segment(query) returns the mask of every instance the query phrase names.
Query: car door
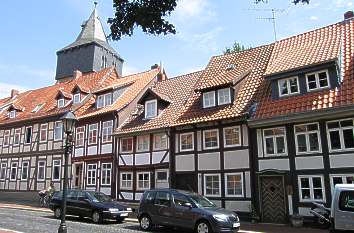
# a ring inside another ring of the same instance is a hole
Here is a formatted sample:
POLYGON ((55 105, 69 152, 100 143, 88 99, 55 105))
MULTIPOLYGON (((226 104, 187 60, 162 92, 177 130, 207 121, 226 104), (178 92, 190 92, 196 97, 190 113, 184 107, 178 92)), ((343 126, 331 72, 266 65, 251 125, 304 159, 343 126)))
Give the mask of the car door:
POLYGON ((173 197, 174 215, 174 220, 177 226, 179 227, 192 229, 194 226, 194 221, 195 215, 192 209, 192 204, 188 197, 182 194, 177 193, 173 193, 173 197), (191 208, 186 205, 190 204, 191 208))
POLYGON ((77 192, 73 190, 68 190, 67 193, 67 204, 66 213, 70 215, 77 215, 75 207, 75 203, 77 198, 77 192))
POLYGON ((158 191, 156 193, 153 210, 153 214, 155 217, 155 222, 156 224, 165 225, 173 225, 174 221, 173 216, 174 218, 174 211, 172 205, 170 192, 166 191, 158 191))
POLYGON ((91 209, 91 203, 89 198, 86 192, 84 191, 78 191, 77 199, 75 203, 75 208, 79 215, 83 217, 91 217, 92 210, 91 209))
POLYGON ((354 228, 354 190, 349 190, 351 191, 343 191, 340 193, 339 200, 339 207, 335 216, 335 223, 336 229, 345 230, 353 230, 354 228))

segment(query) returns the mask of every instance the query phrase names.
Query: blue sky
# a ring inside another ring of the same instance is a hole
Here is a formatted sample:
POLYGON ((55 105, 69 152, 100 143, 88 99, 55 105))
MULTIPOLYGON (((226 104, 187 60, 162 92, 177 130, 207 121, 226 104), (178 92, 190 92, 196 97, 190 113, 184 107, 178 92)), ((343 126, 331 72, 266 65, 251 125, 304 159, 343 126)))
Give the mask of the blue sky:
MULTIPOLYGON (((151 65, 162 61, 169 77, 202 69, 206 66, 211 56, 221 54, 224 49, 237 41, 246 46, 256 46, 273 42, 274 36, 271 22, 257 18, 266 18, 271 16, 270 12, 265 10, 272 8, 281 9, 277 14, 277 31, 279 39, 287 37, 323 26, 341 21, 345 12, 354 9, 354 0, 311 0, 309 5, 293 5, 290 0, 268 0, 268 4, 254 4, 254 0, 179 0, 177 8, 170 18, 171 22, 175 24, 177 31, 177 35, 160 36, 156 37, 144 34, 138 29, 132 37, 125 37, 119 42, 109 42, 125 60, 123 73, 128 74, 149 69, 151 65)), ((74 41, 80 31, 82 22, 88 18, 93 8, 93 1, 87 0, 65 0, 57 1, 39 0, 33 1, 3 0, 2 3, 0 48, 0 97, 8 96, 12 87, 23 91, 53 84, 56 64, 56 51, 74 41)), ((106 22, 108 17, 113 15, 112 0, 98 0, 98 6, 99 14, 104 24, 106 33, 110 33, 106 22)))

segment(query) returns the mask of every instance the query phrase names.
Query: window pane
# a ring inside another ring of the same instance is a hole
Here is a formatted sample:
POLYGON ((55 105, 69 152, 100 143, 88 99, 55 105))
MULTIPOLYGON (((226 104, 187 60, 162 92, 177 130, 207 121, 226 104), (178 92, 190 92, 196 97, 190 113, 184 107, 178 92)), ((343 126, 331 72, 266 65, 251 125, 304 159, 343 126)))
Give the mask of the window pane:
POLYGON ((301 192, 302 195, 302 199, 306 200, 307 199, 311 199, 310 194, 310 189, 302 189, 301 192))
POLYGON ((353 125, 353 120, 346 120, 344 121, 340 121, 340 126, 343 127, 352 127, 353 125))
POLYGON ((308 178, 302 178, 300 179, 301 187, 302 188, 309 188, 310 187, 309 180, 308 178))
POLYGON ((329 131, 330 138, 331 148, 334 149, 341 149, 340 138, 339 131, 331 131, 330 133, 329 131))
POLYGON ((160 205, 166 206, 170 206, 170 194, 167 192, 157 192, 157 194, 155 200, 155 204, 160 205))
POLYGON ((307 151, 306 140, 306 136, 303 134, 299 135, 297 135, 298 147, 298 151, 301 152, 305 152, 307 151))
POLYGON ((340 128, 339 127, 339 122, 329 122, 328 125, 328 129, 340 128))
POLYGON ((327 74, 326 72, 322 72, 318 74, 319 78, 319 83, 320 87, 327 87, 328 85, 327 74))
POLYGON ((311 89, 309 90, 317 88, 316 79, 315 74, 311 75, 309 75, 307 76, 308 84, 308 89, 311 89))
POLYGON ((280 92, 281 95, 285 95, 289 93, 287 86, 287 80, 279 80, 279 84, 280 92))
POLYGON ((310 151, 319 151, 318 135, 317 133, 310 133, 309 136, 310 151))
POLYGON ((334 177, 332 179, 333 183, 333 187, 335 187, 336 184, 342 184, 343 183, 342 178, 343 177, 334 177))
POLYGON ((204 134, 205 140, 204 138, 205 142, 205 147, 208 148, 217 147, 218 145, 217 131, 215 130, 216 131, 212 130, 214 131, 205 131, 204 134))
POLYGON ((227 194, 230 195, 242 195, 242 186, 241 175, 227 175, 227 194))
POLYGON ((274 154, 274 143, 273 138, 266 138, 266 153, 269 154, 274 154))
POLYGON ((354 176, 350 176, 346 177, 346 180, 347 184, 354 184, 354 176))
POLYGON ((309 131, 313 131, 318 130, 318 125, 316 124, 311 124, 307 125, 308 132, 309 131))
POLYGON ((225 138, 225 145, 239 145, 240 143, 240 135, 239 128, 235 128, 237 127, 233 128, 229 128, 224 130, 225 138))
POLYGON ((306 132, 307 130, 307 129, 306 125, 297 125, 299 126, 295 126, 295 132, 306 132))
POLYGON ((354 148, 354 138, 353 129, 347 129, 343 130, 344 144, 346 149, 347 148, 354 148))
POLYGON ((314 189, 314 199, 319 200, 323 200, 323 196, 322 189, 314 189))
POLYGON ((313 180, 313 187, 316 188, 322 188, 322 184, 321 179, 320 177, 314 177, 313 180))
POLYGON ((293 93, 297 93, 298 91, 298 83, 297 78, 291 78, 293 79, 289 79, 290 85, 290 92, 293 93))
POLYGON ((277 153, 280 154, 285 153, 285 144, 284 137, 276 137, 277 149, 277 153))

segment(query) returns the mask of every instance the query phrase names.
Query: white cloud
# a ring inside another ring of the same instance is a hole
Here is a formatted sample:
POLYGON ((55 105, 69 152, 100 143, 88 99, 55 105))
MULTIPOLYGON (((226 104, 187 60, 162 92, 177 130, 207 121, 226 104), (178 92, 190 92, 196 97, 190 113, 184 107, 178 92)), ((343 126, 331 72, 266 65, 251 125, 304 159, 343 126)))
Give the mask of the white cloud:
POLYGON ((123 76, 134 74, 140 72, 139 69, 133 66, 126 64, 124 64, 123 67, 122 72, 123 76))
POLYGON ((177 24, 183 24, 183 26, 187 26, 214 21, 216 18, 216 13, 212 6, 211 5, 207 0, 181 0, 177 2, 177 6, 175 11, 174 11, 172 15, 172 19, 177 21, 177 24))
POLYGON ((316 16, 311 16, 310 19, 313 20, 317 20, 320 19, 316 16))
POLYGON ((2 98, 9 97, 11 93, 11 90, 14 89, 15 89, 21 92, 28 90, 28 88, 26 87, 5 83, 0 82, 0 98, 2 98))

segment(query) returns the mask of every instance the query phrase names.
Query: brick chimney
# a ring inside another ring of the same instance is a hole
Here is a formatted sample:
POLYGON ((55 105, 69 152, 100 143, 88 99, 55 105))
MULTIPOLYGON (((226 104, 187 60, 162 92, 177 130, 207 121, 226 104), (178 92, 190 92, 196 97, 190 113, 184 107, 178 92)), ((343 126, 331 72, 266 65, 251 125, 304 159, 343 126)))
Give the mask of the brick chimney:
POLYGON ((76 79, 82 76, 82 72, 78 70, 75 70, 73 73, 73 79, 76 79))
POLYGON ((19 91, 15 89, 12 89, 11 92, 11 98, 13 98, 20 93, 19 92, 19 91))
POLYGON ((344 20, 350 19, 354 17, 354 12, 352 11, 347 11, 344 15, 344 20))

